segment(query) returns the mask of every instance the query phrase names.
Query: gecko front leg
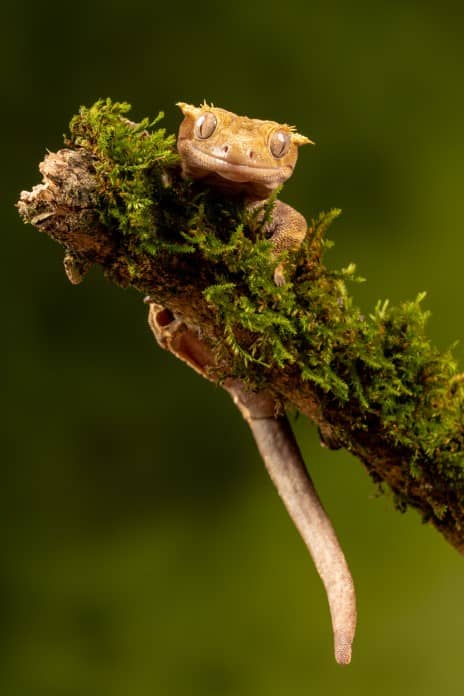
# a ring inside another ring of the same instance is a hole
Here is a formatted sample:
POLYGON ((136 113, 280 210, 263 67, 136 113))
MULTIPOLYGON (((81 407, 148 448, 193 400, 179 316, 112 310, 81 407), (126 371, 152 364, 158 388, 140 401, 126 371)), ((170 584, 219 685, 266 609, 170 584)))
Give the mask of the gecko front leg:
MULTIPOLYGON (((297 250, 306 236, 307 230, 307 222, 303 215, 287 204, 279 200, 276 200, 273 207, 271 219, 265 226, 265 232, 271 236, 269 238, 272 244, 272 254, 277 255, 286 250, 297 250)), ((281 261, 276 267, 274 273, 274 281, 277 286, 281 286, 285 284, 286 280, 285 275, 285 264, 281 261)), ((253 210, 262 206, 262 201, 247 204, 249 210, 253 210)))

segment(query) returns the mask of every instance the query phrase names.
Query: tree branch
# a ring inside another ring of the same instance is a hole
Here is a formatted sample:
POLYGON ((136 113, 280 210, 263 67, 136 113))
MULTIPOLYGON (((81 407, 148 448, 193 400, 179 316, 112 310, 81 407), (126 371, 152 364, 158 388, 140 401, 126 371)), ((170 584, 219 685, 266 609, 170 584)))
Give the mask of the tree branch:
POLYGON ((272 477, 314 560, 329 593, 338 661, 347 663, 354 631, 355 609, 352 581, 337 539, 302 463, 297 446, 282 415, 286 407, 296 409, 317 423, 323 445, 346 448, 360 459, 375 482, 389 485, 399 510, 412 505, 462 553, 464 549, 464 381, 450 353, 441 354, 428 342, 424 330, 426 316, 418 300, 393 307, 381 303, 365 318, 353 304, 345 288, 354 268, 329 272, 322 262, 325 230, 335 215, 323 216, 313 223, 300 250, 286 261, 293 281, 278 289, 273 282, 274 267, 283 260, 272 256, 258 219, 231 202, 182 179, 173 138, 145 121, 135 125, 124 117, 127 107, 106 101, 83 110, 72 120, 69 148, 48 154, 40 166, 44 182, 21 195, 18 207, 22 219, 62 244, 66 251, 66 272, 72 282, 78 282, 90 263, 100 264, 110 280, 151 295, 150 323, 160 343, 205 377, 228 388, 249 424, 272 477), (273 413, 250 410, 251 395, 273 413))

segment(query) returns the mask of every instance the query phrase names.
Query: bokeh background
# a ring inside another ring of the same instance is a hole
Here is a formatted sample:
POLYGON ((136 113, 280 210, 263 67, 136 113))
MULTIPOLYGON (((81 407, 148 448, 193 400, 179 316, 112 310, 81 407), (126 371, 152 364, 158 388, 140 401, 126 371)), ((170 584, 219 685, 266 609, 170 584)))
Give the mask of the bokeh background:
MULTIPOLYGON (((461 693, 464 566, 462 558, 412 512, 400 516, 388 497, 379 497, 359 462, 345 453, 323 451, 310 424, 301 418, 294 423, 302 449, 350 560, 359 596, 359 625, 352 666, 343 670, 333 661, 329 615, 320 581, 265 472, 246 428, 227 397, 156 347, 146 324, 146 309, 137 293, 114 288, 95 268, 82 286, 72 287, 62 273, 62 249, 20 221, 13 206, 21 190, 40 182, 37 165, 47 149, 59 149, 68 121, 79 106, 107 96, 134 104, 134 119, 166 110, 166 126, 174 131, 180 123, 175 101, 210 101, 240 113, 290 122, 318 143, 302 150, 295 176, 282 197, 310 217, 322 209, 341 207, 344 213, 331 232, 336 245, 328 260, 334 268, 354 260, 369 282, 352 290, 366 312, 382 297, 397 303, 427 289, 432 340, 444 349, 463 335, 462 213, 464 174, 464 55, 462 3, 391 0, 378 2, 239 0, 225 3, 147 0, 83 2, 4 0, 0 31, 2 165, 1 170, 3 399, 1 465, 0 691, 3 696, 299 696, 303 694, 386 695, 461 693)), ((464 358, 461 342, 455 355, 464 358)))

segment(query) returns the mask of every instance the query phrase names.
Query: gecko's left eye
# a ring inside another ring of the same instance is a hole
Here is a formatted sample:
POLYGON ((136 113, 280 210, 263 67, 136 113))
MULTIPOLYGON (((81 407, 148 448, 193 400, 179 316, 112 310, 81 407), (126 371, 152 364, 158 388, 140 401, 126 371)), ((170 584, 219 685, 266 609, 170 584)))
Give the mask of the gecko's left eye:
POLYGON ((206 112, 201 115, 196 121, 195 126, 195 135, 201 139, 206 139, 210 137, 214 132, 217 126, 217 120, 215 115, 211 112, 206 112))
POLYGON ((286 131, 281 130, 277 130, 272 133, 269 143, 269 147, 271 152, 274 157, 279 158, 283 157, 288 151, 290 147, 291 141, 290 134, 286 131))

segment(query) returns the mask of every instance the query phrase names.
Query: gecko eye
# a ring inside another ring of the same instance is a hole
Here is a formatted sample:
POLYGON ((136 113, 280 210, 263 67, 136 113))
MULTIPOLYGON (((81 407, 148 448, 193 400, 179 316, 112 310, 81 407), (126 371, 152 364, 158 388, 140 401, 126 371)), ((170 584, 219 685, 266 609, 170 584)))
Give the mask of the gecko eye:
POLYGON ((275 130, 270 139, 269 145, 271 153, 274 157, 279 158, 283 157, 288 151, 290 147, 291 141, 290 135, 288 132, 281 130, 275 130))
POLYGON ((215 115, 211 112, 206 112, 201 115, 197 120, 195 124, 195 133, 198 138, 202 139, 206 139, 210 137, 216 129, 217 125, 217 120, 215 115))

